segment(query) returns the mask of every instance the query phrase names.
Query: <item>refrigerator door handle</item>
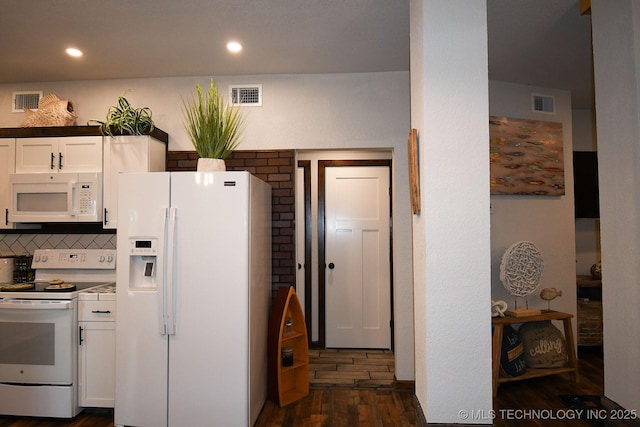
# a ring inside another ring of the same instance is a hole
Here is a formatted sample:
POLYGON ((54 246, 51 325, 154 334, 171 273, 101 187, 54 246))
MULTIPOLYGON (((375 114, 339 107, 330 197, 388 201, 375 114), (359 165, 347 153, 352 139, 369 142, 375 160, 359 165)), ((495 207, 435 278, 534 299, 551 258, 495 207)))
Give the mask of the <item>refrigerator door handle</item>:
POLYGON ((169 217, 167 239, 166 243, 167 249, 167 263, 166 286, 166 317, 167 335, 175 335, 176 331, 176 300, 177 292, 176 294, 175 268, 176 264, 175 259, 176 254, 175 245, 176 224, 177 208, 171 207, 169 210, 169 217))
POLYGON ((169 208, 163 209, 161 222, 162 226, 160 239, 163 243, 161 251, 159 255, 158 266, 162 267, 157 271, 161 271, 161 276, 158 282, 159 291, 157 294, 158 312, 159 316, 158 323, 160 335, 166 335, 167 333, 167 282, 168 273, 167 266, 167 228, 168 224, 169 208))

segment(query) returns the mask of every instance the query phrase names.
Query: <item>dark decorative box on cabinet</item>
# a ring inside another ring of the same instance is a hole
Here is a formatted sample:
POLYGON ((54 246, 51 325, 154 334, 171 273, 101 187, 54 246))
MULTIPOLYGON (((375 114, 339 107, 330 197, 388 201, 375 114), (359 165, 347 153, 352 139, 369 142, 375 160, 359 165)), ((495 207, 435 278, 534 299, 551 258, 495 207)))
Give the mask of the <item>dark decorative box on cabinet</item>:
POLYGON ((305 321, 301 306, 293 287, 280 287, 276 295, 269 320, 268 337, 268 398, 282 407, 308 395, 309 391, 308 341, 305 321))

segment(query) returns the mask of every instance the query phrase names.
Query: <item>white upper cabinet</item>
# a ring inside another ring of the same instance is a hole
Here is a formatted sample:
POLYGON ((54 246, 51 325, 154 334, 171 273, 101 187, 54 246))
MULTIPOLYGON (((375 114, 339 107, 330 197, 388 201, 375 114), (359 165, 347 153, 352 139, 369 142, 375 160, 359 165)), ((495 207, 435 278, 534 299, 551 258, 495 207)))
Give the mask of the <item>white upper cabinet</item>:
POLYGON ((117 228, 118 177, 121 172, 150 172, 165 171, 166 165, 166 144, 150 136, 121 136, 111 137, 105 136, 104 141, 104 184, 103 188, 104 228, 117 228))
POLYGON ((16 138, 15 173, 47 173, 70 172, 102 172, 102 136, 71 136, 64 137, 16 138))
POLYGON ((13 228, 11 223, 8 222, 8 211, 10 199, 9 174, 14 173, 15 169, 15 138, 0 138, 0 208, 1 212, 0 225, 0 229, 7 228, 13 228))
POLYGON ((72 126, 66 127, 16 128, 0 128, 0 228, 14 228, 14 224, 7 222, 10 199, 9 174, 38 174, 103 172, 102 200, 103 208, 103 228, 108 229, 115 229, 117 225, 118 175, 124 172, 148 172, 165 171, 168 142, 168 134, 156 127, 150 135, 138 136, 126 135, 111 137, 102 135, 98 126, 72 126))

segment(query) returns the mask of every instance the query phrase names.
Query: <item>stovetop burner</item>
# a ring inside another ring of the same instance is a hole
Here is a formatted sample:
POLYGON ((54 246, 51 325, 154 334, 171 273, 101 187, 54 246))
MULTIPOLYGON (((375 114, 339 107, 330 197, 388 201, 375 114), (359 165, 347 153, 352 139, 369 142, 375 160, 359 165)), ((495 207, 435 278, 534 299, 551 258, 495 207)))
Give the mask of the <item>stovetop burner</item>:
POLYGON ((65 291, 69 292, 74 291, 79 291, 94 287, 108 284, 109 283, 95 282, 80 283, 82 282, 56 284, 33 282, 27 283, 13 283, 0 285, 0 292, 27 291, 40 292, 55 291, 53 292, 65 291))
POLYGON ((35 280, 31 281, 0 285, 0 299, 69 299, 76 298, 79 293, 88 289, 115 283, 115 250, 101 249, 39 249, 34 252, 32 266, 35 270, 35 280))

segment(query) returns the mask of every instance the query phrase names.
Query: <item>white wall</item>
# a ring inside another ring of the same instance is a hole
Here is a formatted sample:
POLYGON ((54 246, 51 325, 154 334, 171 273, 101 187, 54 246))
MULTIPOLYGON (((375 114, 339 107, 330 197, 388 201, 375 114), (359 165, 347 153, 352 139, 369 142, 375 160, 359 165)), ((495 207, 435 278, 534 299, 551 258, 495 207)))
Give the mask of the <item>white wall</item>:
MULTIPOLYGON (((497 195, 491 196, 492 211, 491 220, 492 298, 496 300, 504 300, 513 308, 515 300, 504 288, 500 279, 500 264, 505 250, 514 243, 520 241, 531 241, 539 248, 545 263, 543 276, 539 287, 528 299, 530 308, 546 309, 549 304, 539 298, 539 291, 550 286, 562 290, 563 295, 551 303, 551 309, 576 314, 576 271, 573 182, 572 143, 572 118, 570 93, 565 91, 492 81, 489 86, 490 90, 490 114, 497 116, 558 122, 563 124, 564 169, 565 173, 565 196, 541 196, 497 195), (556 115, 542 114, 531 111, 531 93, 555 96, 556 115)), ((573 321, 574 337, 577 322, 573 321)))
POLYGON ((594 111, 582 109, 574 109, 572 112, 572 119, 573 125, 572 129, 573 149, 575 151, 597 151, 597 146, 594 111))
MULTIPOLYGON (((427 355, 426 302, 427 298, 426 289, 426 264, 425 245, 426 215, 413 215, 412 229, 413 237, 412 259, 413 263, 413 297, 414 305, 413 309, 414 323, 415 391, 418 403, 421 407, 416 409, 417 414, 423 414, 427 408, 427 355)), ((420 130, 425 129, 425 85, 424 42, 425 38, 424 21, 424 0, 411 0, 410 7, 410 37, 411 99, 411 127, 420 130)), ((424 173, 420 166, 419 177, 419 184, 421 188, 425 185, 424 173)), ((419 157, 425 154, 421 146, 422 135, 418 134, 419 157)), ((421 204, 424 203, 424 197, 420 194, 421 204)))
POLYGON ((588 218, 576 218, 575 223, 576 255, 576 274, 589 276, 591 273, 591 267, 602 258, 601 252, 600 223, 600 219, 588 218))
MULTIPOLYGON (((407 140, 410 122, 410 99, 409 72, 390 72, 386 73, 309 75, 271 75, 214 77, 222 93, 227 93, 230 84, 263 84, 263 107, 245 107, 247 126, 240 149, 290 149, 307 150, 384 149, 393 154, 393 226, 396 375, 399 380, 414 380, 412 307, 413 295, 411 271, 411 213, 409 205, 407 161, 407 140)), ((83 125, 90 119, 104 120, 109 106, 115 104, 119 95, 128 90, 126 96, 134 108, 147 106, 152 109, 156 126, 169 133, 169 150, 194 150, 186 137, 182 123, 182 99, 194 95, 196 84, 206 87, 209 83, 209 76, 196 77, 89 81, 57 82, 0 85, 0 127, 17 127, 25 118, 25 113, 11 113, 11 92, 21 90, 41 90, 72 101, 79 116, 76 124, 83 125)))
POLYGON ((629 410, 640 411, 640 313, 640 287, 638 283, 640 276, 640 139, 640 48, 637 41, 640 37, 640 4, 634 0, 619 0, 615 2, 604 0, 592 0, 592 24, 596 102, 600 200, 600 218, 603 274, 604 372, 604 395, 629 410))
MULTIPOLYGON (((240 149, 289 149, 401 147, 405 150, 409 123, 409 75, 405 72, 350 74, 232 76, 214 77, 221 92, 226 94, 230 84, 263 84, 263 107, 245 107, 247 126, 240 149)), ((210 77, 196 77, 58 82, 0 85, 0 127, 16 127, 26 118, 25 113, 11 113, 11 92, 18 90, 42 90, 72 101, 78 115, 77 124, 84 125, 90 119, 104 120, 109 106, 116 104, 118 96, 127 91, 126 96, 134 107, 149 106, 152 110, 155 124, 170 135, 170 150, 193 150, 182 127, 182 100, 195 95, 195 85, 208 86, 210 77)))
POLYGON ((486 2, 459 0, 412 0, 411 5, 412 126, 418 130, 422 213, 414 219, 414 289, 416 329, 416 395, 428 423, 492 423, 489 419, 462 416, 461 410, 487 413, 492 407, 490 298, 490 255, 487 38, 486 2))

